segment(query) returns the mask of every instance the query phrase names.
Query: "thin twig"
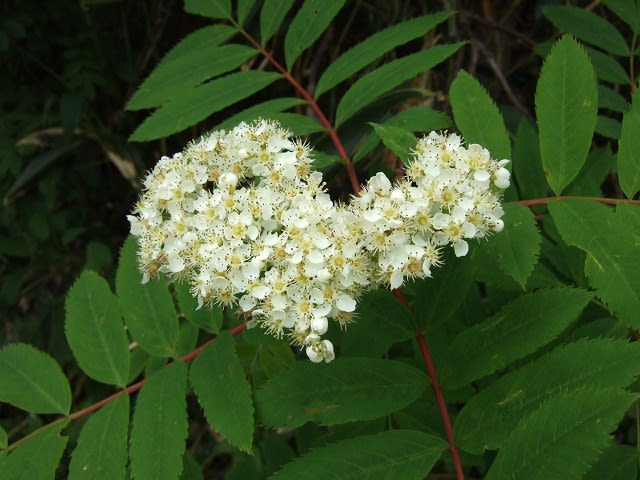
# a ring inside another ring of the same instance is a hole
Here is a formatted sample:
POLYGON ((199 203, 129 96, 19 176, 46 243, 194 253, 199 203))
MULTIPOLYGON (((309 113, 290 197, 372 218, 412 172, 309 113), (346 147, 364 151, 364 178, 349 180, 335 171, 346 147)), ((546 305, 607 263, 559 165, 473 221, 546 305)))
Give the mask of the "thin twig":
POLYGON ((502 71, 491 53, 484 44, 483 42, 473 37, 472 42, 480 50, 487 60, 490 67, 493 71, 508 97, 515 107, 528 117, 530 116, 528 111, 512 90, 502 71))

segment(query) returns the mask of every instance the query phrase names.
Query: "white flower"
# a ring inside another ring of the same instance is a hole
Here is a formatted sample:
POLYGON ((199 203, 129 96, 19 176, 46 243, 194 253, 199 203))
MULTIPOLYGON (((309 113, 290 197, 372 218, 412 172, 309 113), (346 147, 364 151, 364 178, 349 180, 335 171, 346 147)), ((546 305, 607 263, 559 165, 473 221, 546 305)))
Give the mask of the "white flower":
POLYGON ((184 152, 162 158, 143 182, 145 189, 128 220, 139 244, 139 263, 145 281, 158 273, 188 280, 200 306, 214 304, 237 307, 249 316, 251 325, 259 325, 279 339, 287 332, 313 362, 330 362, 336 357, 331 342, 322 338, 334 320, 343 325, 349 322, 363 292, 380 284, 399 289, 406 279, 430 277, 432 268, 441 265, 441 249, 451 245, 457 257, 467 255, 470 238, 481 238, 503 229, 499 190, 509 186, 508 160, 493 161, 487 150, 477 144, 464 147, 461 137, 432 132, 417 143, 405 177, 394 183, 379 172, 364 185, 360 195, 345 205, 336 205, 327 194, 321 173, 312 171, 311 147, 294 139, 275 122, 261 120, 250 124, 242 123, 230 131, 215 131, 188 145, 184 152))

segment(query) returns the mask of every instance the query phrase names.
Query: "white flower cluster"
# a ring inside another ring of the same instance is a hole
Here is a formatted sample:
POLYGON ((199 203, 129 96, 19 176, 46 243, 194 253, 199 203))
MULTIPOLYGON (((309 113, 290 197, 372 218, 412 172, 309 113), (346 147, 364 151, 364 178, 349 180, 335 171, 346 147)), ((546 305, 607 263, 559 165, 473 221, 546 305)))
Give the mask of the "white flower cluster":
POLYGON ((445 136, 433 133, 418 142, 406 177, 394 185, 382 174, 376 175, 348 205, 336 205, 325 191, 321 173, 311 170, 311 150, 305 143, 290 140, 290 133, 274 122, 262 120, 250 124, 242 123, 229 132, 219 131, 209 134, 172 157, 163 157, 144 181, 145 189, 130 218, 132 234, 138 237, 140 266, 145 280, 159 273, 189 281, 200 304, 236 305, 248 316, 278 338, 287 332, 295 344, 303 346, 312 362, 330 361, 335 357, 332 343, 322 339, 331 318, 343 325, 351 321, 359 297, 366 289, 383 284, 397 289, 408 278, 430 276, 430 267, 440 265, 440 247, 450 243, 459 257, 469 250, 465 239, 485 237, 489 231, 502 230, 499 190, 509 186, 509 173, 503 166, 508 161, 495 162, 483 148, 475 144, 466 149, 457 135, 445 136))

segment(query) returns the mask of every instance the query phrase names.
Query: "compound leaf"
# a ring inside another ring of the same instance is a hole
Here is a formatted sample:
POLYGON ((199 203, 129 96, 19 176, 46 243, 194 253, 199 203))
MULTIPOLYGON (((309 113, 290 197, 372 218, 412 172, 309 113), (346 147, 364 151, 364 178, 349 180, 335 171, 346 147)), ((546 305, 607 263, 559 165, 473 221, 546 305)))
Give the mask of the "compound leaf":
POLYGON ((372 71, 354 83, 344 95, 337 107, 335 124, 338 126, 381 95, 393 89, 393 88, 440 63, 456 52, 464 43, 459 43, 435 46, 427 50, 406 56, 386 64, 372 71))
POLYGON ((614 430, 621 417, 637 395, 617 389, 606 389, 584 388, 558 394, 542 404, 539 409, 521 420, 514 429, 497 456, 486 477, 487 480, 509 479, 527 480, 557 478, 560 473, 563 478, 580 478, 596 460, 600 453, 610 441, 610 432, 614 430))
POLYGON ((146 118, 144 122, 134 131, 130 138, 131 141, 148 141, 173 134, 193 125, 220 110, 255 93, 281 77, 279 73, 250 70, 249 71, 233 73, 194 87, 186 91, 180 98, 169 101, 146 118))
POLYGON ((155 107, 170 101, 183 103, 182 97, 188 97, 195 86, 210 78, 226 73, 238 67, 257 54, 255 49, 242 45, 232 44, 220 46, 211 43, 199 48, 194 48, 174 61, 170 62, 163 61, 156 68, 145 80, 128 103, 126 109, 133 110, 155 107))
POLYGON ((125 108, 129 110, 137 110, 157 106, 175 96, 174 90, 183 87, 185 76, 190 86, 196 85, 202 81, 215 75, 218 59, 212 54, 218 49, 220 44, 229 39, 236 31, 232 26, 220 24, 202 28, 188 35, 167 53, 130 99, 125 108), (212 68, 214 73, 209 75, 212 68))
POLYGON ((484 377, 535 351, 555 338, 575 320, 593 296, 585 290, 563 287, 545 290, 541 290, 521 296, 504 307, 494 316, 467 329, 453 340, 449 350, 450 361, 441 369, 441 382, 445 387, 453 389, 461 387, 473 381, 484 377))
POLYGON ((560 393, 587 386, 600 388, 617 387, 623 388, 629 385, 640 372, 640 346, 626 341, 604 338, 578 340, 574 343, 558 347, 501 378, 472 398, 457 416, 454 429, 456 443, 467 452, 480 453, 485 449, 493 450, 504 446, 511 432, 521 419, 533 412, 544 401, 560 393), (595 357, 599 362, 592 362, 595 357))
POLYGON ((450 17, 454 12, 445 11, 426 15, 397 24, 374 34, 342 54, 328 66, 318 81, 315 94, 317 97, 351 76, 397 46, 402 45, 425 34, 430 30, 450 17))

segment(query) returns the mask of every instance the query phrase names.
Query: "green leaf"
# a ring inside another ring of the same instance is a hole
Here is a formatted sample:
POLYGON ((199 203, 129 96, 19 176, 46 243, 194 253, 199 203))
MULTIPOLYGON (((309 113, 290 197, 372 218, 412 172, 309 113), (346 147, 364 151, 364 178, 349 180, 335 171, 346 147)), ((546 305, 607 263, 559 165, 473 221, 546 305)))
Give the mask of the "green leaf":
POLYGON ((145 284, 141 284, 142 276, 137 267, 136 242, 135 237, 129 236, 123 245, 120 256, 120 261, 116 276, 116 291, 130 333, 142 348, 150 354, 162 357, 176 356, 175 347, 178 336, 179 323, 172 299, 163 278, 155 278, 145 284))
POLYGON ((302 98, 284 97, 266 101, 248 108, 222 122, 215 127, 216 130, 228 130, 243 122, 249 123, 260 118, 266 118, 270 119, 275 114, 306 102, 302 98))
POLYGON ((532 273, 540 253, 541 238, 531 211, 527 207, 517 204, 505 204, 503 207, 505 211, 504 221, 505 225, 504 231, 492 238, 492 249, 498 259, 498 263, 502 270, 517 281, 524 290, 527 279, 532 273))
POLYGON ((500 451, 487 475, 486 480, 499 480, 510 478, 521 480, 558 478, 560 471, 563 478, 580 478, 596 460, 601 451, 610 442, 610 432, 614 430, 621 417, 637 395, 615 389, 602 389, 586 388, 567 392, 562 392, 543 403, 538 410, 523 419, 512 432, 504 446, 500 451))
POLYGON ((623 388, 631 384, 636 376, 640 374, 640 345, 622 340, 598 338, 578 340, 574 343, 558 347, 501 378, 472 398, 465 406, 456 418, 454 429, 456 443, 467 452, 480 453, 485 449, 493 450, 504 447, 509 436, 520 420, 535 410, 546 400, 564 392, 587 386, 599 389, 613 387, 623 388))
POLYGON ((403 128, 387 125, 382 125, 370 122, 369 124, 373 127, 375 132, 382 141, 386 147, 390 149, 393 153, 401 159, 406 166, 409 163, 410 153, 412 149, 416 146, 417 140, 415 136, 409 131, 403 128))
POLYGON ((180 477, 180 480, 203 480, 204 478, 201 469, 201 467, 195 459, 185 450, 183 457, 183 470, 180 477))
MULTIPOLYGON (((446 114, 423 106, 414 106, 402 111, 385 121, 383 125, 402 128, 408 131, 417 132, 429 132, 435 130, 446 129, 452 125, 451 119, 446 114)), ((358 147, 353 156, 353 162, 356 162, 374 149, 379 144, 379 136, 374 133, 370 133, 358 147)))
POLYGON ((189 285, 185 282, 175 282, 174 287, 180 310, 191 324, 208 332, 215 334, 219 332, 223 321, 223 314, 221 308, 214 306, 204 306, 199 309, 197 299, 191 294, 189 285))
POLYGON ((640 33, 640 8, 636 0, 604 0, 603 3, 610 9, 623 21, 628 24, 634 33, 640 33))
POLYGON ((351 86, 342 98, 337 108, 335 124, 338 126, 381 95, 389 91, 408 80, 440 63, 455 53, 464 43, 459 43, 435 46, 427 50, 406 56, 386 64, 374 70, 358 80, 351 86))
POLYGON ((640 208, 637 208, 637 206, 630 204, 623 203, 619 203, 616 207, 616 213, 615 215, 618 222, 625 224, 634 231, 636 235, 640 236, 640 208))
POLYGON ((35 413, 58 413, 65 414, 69 413, 71 404, 71 390, 67 379, 57 362, 47 354, 29 345, 20 343, 7 344, 0 352, 0 401, 9 403, 20 409, 35 413))
POLYGON ((55 478, 56 471, 68 439, 69 438, 60 436, 60 432, 66 425, 68 421, 59 421, 51 424, 27 440, 7 456, 0 456, 0 470, 3 480, 51 480, 55 478))
POLYGON ((265 87, 281 77, 279 73, 250 70, 231 74, 197 86, 187 91, 179 98, 170 100, 149 116, 134 132, 130 137, 130 141, 147 141, 163 137, 180 131, 199 122, 214 113, 232 104, 249 96, 265 87))
POLYGON ((442 386, 451 389, 458 388, 484 377, 535 351, 555 338, 575 320, 593 296, 587 291, 565 287, 537 291, 519 297, 504 307, 495 315, 489 319, 465 330, 453 340, 449 350, 449 361, 440 371, 442 386))
POLYGON ((198 341, 199 333, 199 329, 195 326, 188 322, 184 322, 180 327, 176 350, 179 357, 181 357, 193 351, 196 347, 198 341))
POLYGON ((251 11, 255 3, 255 0, 238 0, 237 5, 237 10, 238 22, 243 25, 247 16, 251 11))
POLYGON ((317 150, 312 153, 313 161, 313 168, 318 169, 326 167, 331 165, 338 164, 342 163, 342 159, 337 155, 333 155, 317 150))
POLYGON ((112 292, 107 282, 99 275, 89 270, 85 270, 70 289, 66 302, 66 314, 65 331, 68 342, 79 365, 90 377, 100 382, 126 387, 129 371, 129 357, 128 340, 123 324, 118 300, 112 292))
POLYGON ((450 97, 455 123, 467 142, 480 144, 489 150, 493 158, 502 159, 511 159, 511 150, 509 136, 502 115, 484 87, 473 77, 461 69, 451 85, 450 97))
POLYGON ((413 132, 429 132, 435 130, 446 129, 452 125, 451 119, 445 113, 422 106, 414 106, 402 111, 385 121, 383 125, 388 126, 400 127, 413 132))
POLYGON ((636 480, 638 471, 637 464, 638 461, 636 449, 629 445, 611 444, 603 451, 587 473, 582 478, 582 480, 636 480))
POLYGON ((582 8, 567 6, 555 5, 542 7, 543 14, 557 27, 573 35, 577 38, 585 42, 590 43, 610 53, 626 56, 630 54, 629 47, 620 32, 610 23, 601 16, 582 8))
POLYGON ((607 109, 616 112, 622 113, 629 110, 629 105, 626 99, 616 91, 608 87, 602 85, 598 85, 598 105, 600 109, 607 109))
POLYGON ((78 444, 73 453, 69 468, 69 480, 86 479, 118 479, 125 478, 127 459, 127 444, 129 420, 129 396, 125 393, 88 418, 78 438, 78 444))
POLYGON ((587 254, 584 270, 589 282, 596 290, 597 295, 604 301, 612 312, 627 325, 636 328, 640 328, 640 319, 638 315, 640 308, 640 260, 638 253, 640 242, 638 235, 629 225, 616 216, 611 208, 591 201, 581 200, 551 201, 548 208, 559 232, 565 242, 582 250, 587 254))
POLYGON ((620 138, 621 132, 621 125, 619 121, 615 119, 602 115, 598 115, 595 130, 596 133, 610 139, 617 140, 620 138))
POLYGON ((290 345, 264 333, 263 329, 255 328, 244 331, 242 335, 236 338, 236 350, 245 370, 251 372, 250 380, 253 386, 261 385, 268 379, 280 372, 287 369, 291 364, 295 362, 295 357, 290 345))
POLYGON ((318 81, 315 94, 316 98, 362 69, 389 51, 412 40, 422 36, 451 16, 453 12, 445 11, 426 15, 395 25, 374 34, 342 54, 328 66, 318 81))
POLYGON ((611 150, 610 145, 606 144, 601 148, 593 148, 588 155, 585 166, 578 175, 565 190, 565 194, 578 196, 591 195, 597 197, 602 196, 602 186, 611 172, 615 170, 616 156, 611 150))
POLYGON ((186 12, 212 18, 231 18, 231 0, 185 0, 185 4, 184 7, 186 12))
POLYGON ((413 321, 410 310, 403 305, 388 289, 378 289, 368 292, 359 302, 355 313, 357 321, 349 325, 343 337, 340 351, 342 355, 358 357, 364 356, 379 357, 386 353, 393 344, 412 338, 414 334, 413 321))
POLYGON ((163 368, 150 377, 139 393, 136 404, 131 431, 131 442, 130 451, 132 476, 137 480, 177 480, 183 468, 182 461, 188 429, 185 394, 186 390, 187 366, 179 360, 171 365, 163 368))
POLYGON ((254 427, 253 414, 254 410, 251 395, 251 388, 245 377, 245 373, 235 351, 234 339, 228 332, 224 331, 217 337, 215 342, 207 347, 194 361, 190 373, 190 380, 209 424, 231 444, 247 452, 251 451, 253 439, 254 427))
POLYGON ((445 268, 433 269, 432 277, 416 281, 415 315, 419 325, 427 332, 433 331, 450 319, 465 301, 469 290, 473 283, 478 264, 475 260, 476 252, 474 249, 467 257, 456 257, 450 253, 446 253, 445 268), (455 288, 450 287, 455 284, 455 288))
POLYGON ((422 432, 407 430, 391 430, 382 433, 345 440, 323 447, 314 449, 291 462, 271 478, 275 480, 308 480, 371 479, 389 479, 416 480, 423 479, 433 467, 448 444, 441 439, 422 432))
POLYGON ((427 386, 427 381, 423 373, 415 368, 400 362, 367 358, 339 358, 330 364, 313 364, 309 362, 298 362, 288 369, 269 380, 254 393, 258 417, 262 424, 274 427, 297 427, 308 421, 314 421, 326 425, 330 425, 377 418, 404 407, 419 397, 427 386))
POLYGON ((278 29, 291 6, 294 0, 264 0, 264 4, 261 11, 260 18, 261 45, 265 45, 268 41, 278 29))
POLYGON ((129 110, 137 110, 156 106, 173 97, 173 89, 183 87, 182 77, 175 78, 177 74, 191 79, 189 85, 195 85, 214 75, 216 70, 219 59, 213 56, 219 45, 227 40, 237 32, 232 26, 219 24, 202 28, 188 35, 167 53, 130 99, 125 108, 129 110), (213 68, 214 74, 207 74, 213 68))
POLYGON ((242 45, 233 44, 218 46, 212 43, 200 48, 194 49, 172 62, 161 62, 137 90, 125 108, 129 110, 137 110, 159 106, 170 101, 180 102, 183 96, 188 97, 194 87, 208 79, 228 72, 238 67, 257 54, 257 51, 253 48, 242 45))
POLYGON ((583 165, 590 147, 596 122, 597 106, 597 85, 594 71, 584 50, 570 36, 565 36, 553 46, 542 68, 536 91, 536 108, 538 120, 541 157, 547 180, 554 192, 559 195, 566 186, 576 177, 583 165))
POLYGON ((325 31, 331 21, 342 7, 344 6, 345 0, 306 0, 298 10, 289 27, 285 38, 284 47, 287 69, 290 71, 294 63, 301 53, 314 43, 317 38, 325 31))
POLYGON ((548 186, 541 163, 538 135, 534 127, 526 118, 522 118, 518 126, 514 142, 513 159, 513 171, 516 183, 520 194, 520 198, 530 199, 546 197, 548 190, 548 186))
POLYGON ((278 121, 282 127, 292 132, 294 136, 305 136, 314 133, 325 131, 325 127, 320 124, 317 120, 308 116, 292 113, 274 113, 268 118, 278 121))
POLYGON ((618 177, 620 185, 627 197, 633 198, 640 189, 640 156, 637 154, 640 150, 640 140, 638 133, 640 130, 640 108, 640 94, 635 93, 633 99, 633 104, 632 109, 624 114, 621 134, 618 147, 617 163, 618 169, 618 177))
POLYGON ((8 437, 6 432, 1 426, 0 429, 0 450, 6 449, 8 444, 8 437))
POLYGON ((57 145, 43 153, 34 157, 17 177, 7 192, 5 193, 4 200, 5 205, 11 202, 16 194, 24 187, 32 181, 43 171, 59 159, 63 158, 67 154, 79 148, 84 142, 84 140, 77 140, 69 143, 64 143, 57 145))
POLYGON ((595 72, 598 79, 603 81, 625 85, 630 83, 628 74, 615 58, 600 51, 592 48, 584 47, 588 53, 595 72))

